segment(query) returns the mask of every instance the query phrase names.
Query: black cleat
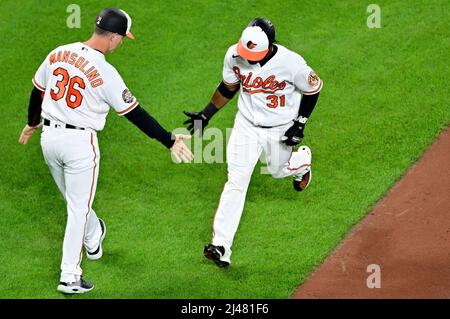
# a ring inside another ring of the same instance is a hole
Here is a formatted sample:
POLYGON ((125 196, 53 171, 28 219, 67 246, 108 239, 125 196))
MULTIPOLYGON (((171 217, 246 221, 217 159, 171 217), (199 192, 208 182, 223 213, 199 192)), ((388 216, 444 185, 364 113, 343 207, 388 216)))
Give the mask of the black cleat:
POLYGON ((94 287, 94 285, 93 284, 83 280, 81 277, 80 280, 71 283, 65 282, 60 282, 60 283, 57 288, 58 291, 65 294, 79 294, 91 291, 94 287))
POLYGON ((228 268, 230 264, 229 262, 223 261, 219 259, 225 254, 225 248, 222 246, 216 246, 212 244, 209 244, 205 246, 204 251, 204 256, 209 259, 215 262, 218 267, 223 268, 228 268))

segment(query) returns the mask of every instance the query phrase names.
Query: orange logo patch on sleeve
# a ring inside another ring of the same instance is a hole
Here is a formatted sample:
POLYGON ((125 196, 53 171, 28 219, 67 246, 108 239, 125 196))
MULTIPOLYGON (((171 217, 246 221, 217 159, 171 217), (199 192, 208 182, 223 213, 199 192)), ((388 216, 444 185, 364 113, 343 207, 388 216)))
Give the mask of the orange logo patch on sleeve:
POLYGON ((308 78, 308 83, 309 85, 314 87, 318 85, 319 83, 319 78, 316 73, 312 70, 309 75, 308 78))

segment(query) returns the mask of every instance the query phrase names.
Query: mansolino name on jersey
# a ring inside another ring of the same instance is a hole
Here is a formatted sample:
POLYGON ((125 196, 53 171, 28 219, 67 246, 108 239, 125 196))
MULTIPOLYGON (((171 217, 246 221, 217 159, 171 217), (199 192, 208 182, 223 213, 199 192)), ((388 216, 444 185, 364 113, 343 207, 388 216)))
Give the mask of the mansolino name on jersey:
POLYGON ((90 62, 83 57, 78 55, 79 54, 69 51, 58 51, 51 54, 49 58, 50 66, 54 63, 60 62, 67 63, 73 65, 86 75, 87 78, 93 88, 97 87, 103 84, 103 80, 100 76, 100 74, 94 66, 87 68, 90 62))

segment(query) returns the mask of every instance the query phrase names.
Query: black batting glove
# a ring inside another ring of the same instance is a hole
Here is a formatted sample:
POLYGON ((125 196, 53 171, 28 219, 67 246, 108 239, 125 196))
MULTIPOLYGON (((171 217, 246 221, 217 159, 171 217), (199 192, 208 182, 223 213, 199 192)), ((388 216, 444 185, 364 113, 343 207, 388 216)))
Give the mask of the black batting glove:
POLYGON ((304 136, 303 132, 305 124, 303 124, 298 121, 294 121, 294 123, 284 134, 284 136, 282 136, 281 141, 285 144, 289 146, 295 146, 301 143, 302 140, 304 136))
POLYGON ((202 137, 204 129, 208 124, 210 119, 217 113, 219 109, 211 102, 200 112, 191 113, 184 111, 184 114, 190 118, 182 124, 188 124, 187 129, 193 134, 198 130, 200 134, 200 137, 202 137))
POLYGON ((190 118, 183 123, 184 124, 188 124, 187 130, 188 129, 192 135, 193 134, 198 130, 200 132, 200 136, 204 135, 203 134, 204 129, 208 124, 210 119, 203 111, 191 113, 189 112, 183 111, 184 114, 190 118))

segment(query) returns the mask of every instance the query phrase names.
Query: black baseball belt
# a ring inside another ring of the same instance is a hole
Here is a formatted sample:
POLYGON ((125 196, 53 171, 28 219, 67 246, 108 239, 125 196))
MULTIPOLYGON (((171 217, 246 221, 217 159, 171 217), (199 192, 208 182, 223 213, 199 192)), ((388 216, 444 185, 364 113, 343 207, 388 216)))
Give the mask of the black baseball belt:
POLYGON ((85 130, 85 128, 75 126, 70 124, 58 123, 53 122, 53 124, 50 120, 46 119, 45 118, 43 124, 46 126, 55 127, 62 126, 68 129, 74 129, 81 130, 85 130))

